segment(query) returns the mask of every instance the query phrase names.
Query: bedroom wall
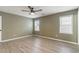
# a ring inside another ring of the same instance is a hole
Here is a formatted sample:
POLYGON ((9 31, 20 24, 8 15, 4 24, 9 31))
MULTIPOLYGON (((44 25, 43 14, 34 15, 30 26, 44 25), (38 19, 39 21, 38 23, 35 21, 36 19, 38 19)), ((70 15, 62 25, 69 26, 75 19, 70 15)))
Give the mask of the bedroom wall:
POLYGON ((35 34, 38 34, 44 36, 56 38, 68 41, 75 42, 77 43, 78 42, 77 37, 77 23, 78 25, 77 20, 77 10, 70 10, 72 11, 68 11, 60 13, 55 14, 47 16, 46 16, 39 18, 40 22, 40 31, 39 32, 35 32, 35 34), (59 33, 59 16, 65 15, 69 15, 67 14, 73 14, 73 34, 63 34, 59 33))
POLYGON ((33 23, 32 20, 33 22, 33 20, 29 18, 21 16, 16 15, 3 12, 0 12, 0 16, 2 16, 2 40, 5 40, 18 37, 24 36, 32 34, 32 33, 33 25, 32 27, 33 23))

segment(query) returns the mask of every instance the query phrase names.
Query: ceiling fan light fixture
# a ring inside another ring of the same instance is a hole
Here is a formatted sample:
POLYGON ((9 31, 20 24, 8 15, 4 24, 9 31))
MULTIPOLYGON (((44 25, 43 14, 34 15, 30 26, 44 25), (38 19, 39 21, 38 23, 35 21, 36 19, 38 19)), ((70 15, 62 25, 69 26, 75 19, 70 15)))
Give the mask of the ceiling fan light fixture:
POLYGON ((31 12, 30 15, 35 15, 35 13, 33 12, 31 12))

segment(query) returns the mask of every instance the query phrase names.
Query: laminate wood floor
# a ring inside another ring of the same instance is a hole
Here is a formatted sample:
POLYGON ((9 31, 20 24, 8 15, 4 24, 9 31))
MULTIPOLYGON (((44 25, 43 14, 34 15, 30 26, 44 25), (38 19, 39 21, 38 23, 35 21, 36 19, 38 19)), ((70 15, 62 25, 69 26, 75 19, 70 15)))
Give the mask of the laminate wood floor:
POLYGON ((0 43, 0 53, 78 53, 79 51, 79 46, 78 45, 70 44, 66 43, 53 40, 41 38, 39 37, 27 37, 29 38, 24 38, 20 39, 7 42, 3 43, 0 43))

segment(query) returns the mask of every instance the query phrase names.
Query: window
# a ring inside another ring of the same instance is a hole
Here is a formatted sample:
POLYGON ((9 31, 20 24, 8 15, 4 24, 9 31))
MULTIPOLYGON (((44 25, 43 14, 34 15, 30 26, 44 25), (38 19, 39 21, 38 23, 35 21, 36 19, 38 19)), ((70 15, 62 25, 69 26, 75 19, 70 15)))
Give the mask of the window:
POLYGON ((73 27, 72 19, 73 21, 73 15, 67 15, 65 16, 61 16, 60 19, 60 33, 68 34, 72 34, 73 30, 72 26, 73 27))
POLYGON ((39 26, 39 20, 35 20, 35 31, 40 31, 39 26))
POLYGON ((2 30, 2 16, 0 16, 0 30, 2 30))
POLYGON ((0 16, 0 42, 2 39, 2 16, 0 16))

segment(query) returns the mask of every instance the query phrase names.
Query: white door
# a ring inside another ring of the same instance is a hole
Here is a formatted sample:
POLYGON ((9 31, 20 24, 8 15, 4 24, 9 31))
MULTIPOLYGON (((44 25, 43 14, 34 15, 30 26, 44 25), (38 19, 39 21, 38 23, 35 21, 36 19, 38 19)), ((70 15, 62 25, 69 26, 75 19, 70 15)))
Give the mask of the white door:
POLYGON ((2 16, 0 16, 0 42, 2 39, 2 16))

